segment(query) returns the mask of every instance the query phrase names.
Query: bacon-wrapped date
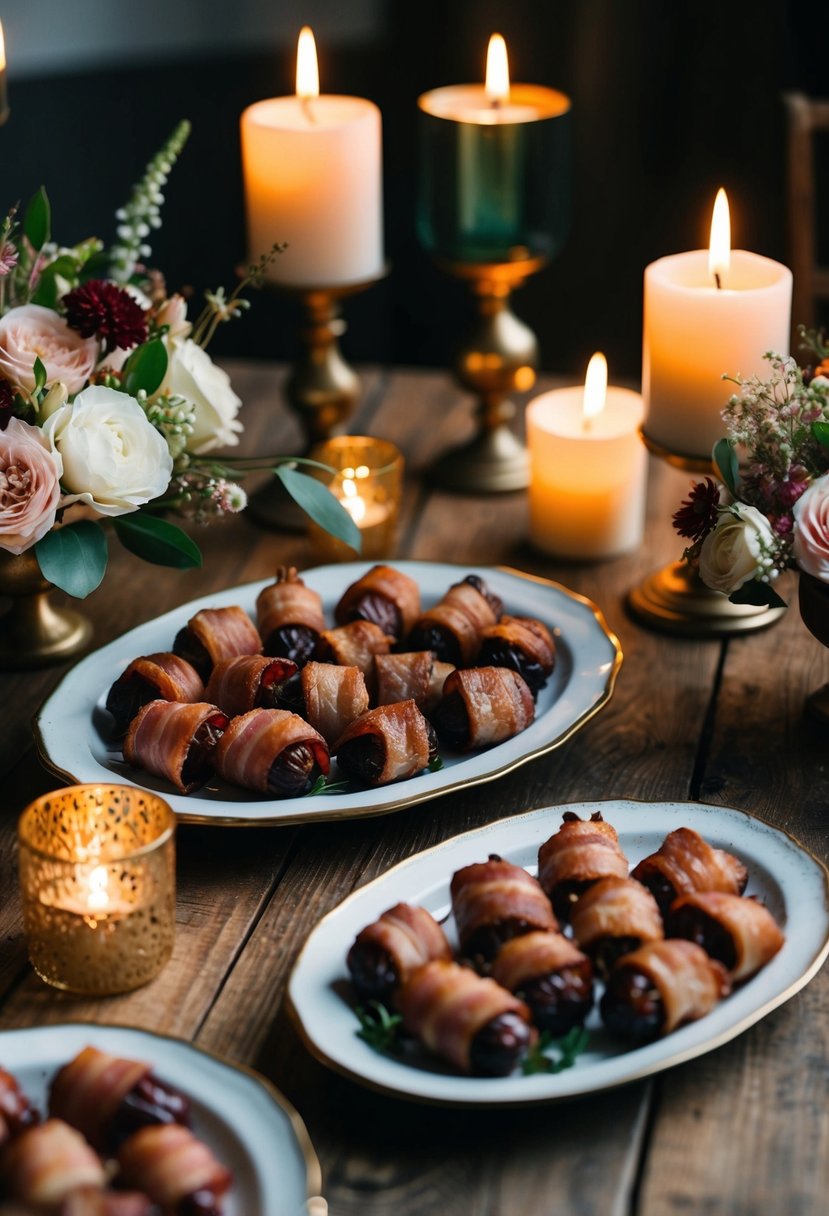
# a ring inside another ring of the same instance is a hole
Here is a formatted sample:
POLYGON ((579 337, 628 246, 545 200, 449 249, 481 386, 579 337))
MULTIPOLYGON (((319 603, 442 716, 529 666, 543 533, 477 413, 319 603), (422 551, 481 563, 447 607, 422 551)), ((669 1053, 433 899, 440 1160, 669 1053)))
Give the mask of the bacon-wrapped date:
POLYGON ((371 622, 360 619, 334 629, 323 631, 320 637, 318 651, 320 660, 343 666, 353 666, 359 668, 369 683, 373 680, 375 655, 389 653, 394 638, 384 633, 379 626, 371 622))
POLYGON ((180 1216, 221 1216, 221 1198, 229 1188, 233 1180, 231 1172, 217 1161, 210 1149, 187 1128, 176 1123, 142 1128, 124 1142, 117 1155, 121 1179, 125 1185, 139 1187, 167 1212, 180 1216))
POLYGON ((490 973, 493 979, 526 1003, 530 1010, 534 1024, 554 1036, 560 1036, 584 1021, 593 1004, 593 969, 589 958, 561 933, 534 931, 504 942, 496 955, 490 973))
POLYGON ((557 916, 563 921, 569 920, 572 905, 587 888, 601 878, 613 875, 626 878, 629 864, 619 845, 616 829, 604 821, 601 812, 594 812, 588 820, 582 820, 574 812, 564 812, 562 827, 540 847, 538 858, 538 877, 542 887, 550 898, 557 916))
POLYGON ((627 877, 609 876, 596 882, 584 892, 572 907, 571 921, 574 937, 579 946, 592 960, 600 977, 606 976, 620 956, 632 952, 647 941, 663 939, 664 935, 663 923, 658 906, 651 893, 637 881, 627 877))
POLYGON ((756 900, 727 893, 710 891, 693 893, 679 897, 671 907, 666 920, 666 929, 669 936, 693 941, 704 949, 708 955, 722 963, 730 973, 733 982, 742 982, 752 977, 776 955, 785 941, 785 936, 767 908, 756 900))
POLYGON ((479 666, 505 667, 514 670, 524 679, 534 696, 543 688, 554 668, 556 655, 554 639, 546 625, 534 618, 503 615, 496 624, 487 628, 482 632, 480 649, 476 660, 479 666))
POLYGON ((61 1120, 52 1117, 43 1123, 27 1130, 17 1137, 3 1151, 3 1174, 6 1188, 12 1197, 28 1204, 57 1206, 75 1191, 85 1188, 103 1189, 106 1182, 104 1166, 97 1155, 79 1132, 61 1120))
POLYGON ((738 895, 742 894, 747 882, 747 870, 740 860, 723 850, 713 848, 693 829, 681 827, 668 834, 657 852, 640 861, 632 872, 632 876, 652 892, 664 917, 677 896, 695 891, 718 891, 738 895))
POLYGON ((329 747, 333 746, 350 724, 369 709, 369 696, 364 675, 357 667, 336 665, 311 661, 304 666, 296 679, 290 681, 283 691, 283 707, 292 709, 303 717, 322 735, 329 747))
POLYGON ((258 655, 243 655, 218 662, 212 671, 204 696, 205 700, 216 705, 229 717, 235 717, 254 708, 281 708, 280 694, 285 682, 298 671, 297 664, 291 660, 283 658, 271 658, 258 655))
POLYGON ((215 609, 203 609, 194 615, 187 624, 176 636, 173 648, 174 653, 187 661, 197 670, 203 681, 207 682, 213 668, 219 661, 241 655, 262 654, 262 642, 252 621, 241 607, 231 606, 215 609))
POLYGON ((326 627, 321 597, 317 592, 306 586, 294 567, 281 566, 277 569, 275 582, 265 587, 258 595, 256 605, 257 622, 265 655, 290 658, 300 667, 316 656, 319 635, 326 627))
POLYGON ((336 624, 341 625, 363 618, 377 625, 386 633, 398 640, 406 636, 415 623, 420 613, 420 593, 418 585, 411 577, 392 567, 385 565, 376 565, 359 579, 348 587, 336 606, 334 613, 336 624))
POLYGON ((437 739, 433 730, 412 699, 391 705, 377 707, 364 713, 347 727, 332 749, 343 772, 357 782, 375 787, 411 777, 420 772, 438 754, 437 739))
POLYGON ((451 961, 433 961, 418 969, 397 993, 397 1004, 406 1030, 420 1040, 428 1050, 448 1061, 463 1072, 486 1076, 505 1076, 514 1070, 536 1037, 536 1030, 529 1025, 530 1014, 526 1005, 490 978, 481 977, 469 969, 451 961))
POLYGON ((153 700, 162 700, 186 703, 200 702, 205 699, 204 684, 200 675, 191 664, 177 655, 167 652, 148 655, 133 660, 110 688, 105 707, 115 720, 115 735, 122 735, 135 715, 144 705, 153 700))
POLYGON ((32 1106, 15 1077, 4 1069, 0 1068, 0 1146, 13 1137, 34 1126, 39 1122, 39 1113, 32 1106))
POLYGON ((600 1006, 602 1020, 612 1033, 641 1043, 669 1033, 681 1025, 703 1017, 730 991, 730 982, 725 966, 709 957, 701 947, 691 941, 667 939, 647 943, 619 960, 609 975, 600 1006))
POLYGON ((131 722, 123 744, 124 757, 127 762, 170 781, 182 794, 188 794, 205 782, 213 771, 216 744, 229 723, 228 717, 214 705, 202 702, 187 704, 157 700, 146 704, 131 722))
POLYGON ((329 752, 324 738, 299 716, 286 710, 255 709, 232 720, 216 748, 214 759, 217 772, 226 780, 247 789, 279 798, 297 796, 307 792, 319 775, 327 775, 330 765, 329 752))
POLYGON ((475 661, 483 631, 496 623, 502 611, 502 601, 489 590, 483 579, 476 575, 468 575, 464 580, 451 586, 440 601, 421 615, 409 636, 408 645, 411 650, 431 649, 437 658, 457 666, 468 666, 475 661))
POLYGON ((190 1120, 190 1104, 183 1094, 155 1075, 150 1064, 116 1056, 88 1046, 55 1074, 50 1090, 49 1113, 78 1129, 99 1152, 113 1153, 121 1142, 141 1127, 153 1124, 174 1122, 188 1125, 190 1120))
POLYGON ((347 964, 355 991, 361 1000, 375 1000, 389 1005, 397 988, 408 980, 417 968, 433 960, 452 960, 452 951, 443 929, 425 908, 399 903, 383 913, 378 920, 367 926, 358 934, 347 955, 347 964))
POLYGON ((533 930, 555 931, 558 927, 549 900, 534 877, 521 867, 492 854, 487 861, 469 865, 455 872, 450 883, 450 896, 462 955, 477 963, 491 961, 504 942, 533 930))
POLYGON ((432 713, 432 717, 440 737, 458 750, 470 750, 491 746, 511 738, 526 728, 534 719, 535 708, 532 694, 521 676, 506 667, 475 667, 450 672, 445 681, 442 698, 432 713))
POLYGON ((379 654, 374 657, 375 698, 378 705, 392 704, 399 701, 413 699, 421 711, 428 717, 440 701, 446 679, 454 669, 452 665, 436 660, 431 650, 392 654, 379 654))

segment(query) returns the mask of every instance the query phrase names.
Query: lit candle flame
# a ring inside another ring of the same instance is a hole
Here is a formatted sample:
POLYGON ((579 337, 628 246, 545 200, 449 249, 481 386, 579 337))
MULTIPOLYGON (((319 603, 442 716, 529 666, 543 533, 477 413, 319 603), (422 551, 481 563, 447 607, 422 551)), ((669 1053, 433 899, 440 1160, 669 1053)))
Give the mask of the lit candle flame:
POLYGON ((498 33, 491 35, 488 47, 487 57, 485 91, 487 99, 493 106, 509 100, 510 86, 507 50, 504 38, 498 33))
POLYGON ((298 40, 296 74, 296 93, 299 98, 306 101, 319 96, 319 78, 317 54, 314 37, 310 27, 304 26, 300 32, 298 40))
POLYGON ((108 881, 108 873, 105 866, 97 866, 89 872, 89 893, 87 897, 87 902, 90 913, 105 911, 109 906, 108 881))
POLYGON ((589 427, 590 421, 604 410, 606 401, 607 379, 607 363, 604 354, 596 351, 591 358, 588 365, 586 374, 583 401, 583 418, 585 427, 589 427))
POLYGON ((724 189, 720 188, 716 196, 712 218, 708 263, 709 273, 715 280, 719 288, 722 284, 722 279, 729 271, 731 248, 730 215, 727 197, 724 189))
POLYGON ((4 34, 2 22, 0 19, 0 72, 6 68, 6 58, 4 34))
POLYGON ((343 492, 342 504, 357 525, 364 519, 366 512, 366 502, 358 492, 354 476, 361 476, 362 466, 359 470, 347 469, 343 470, 342 488, 343 492))

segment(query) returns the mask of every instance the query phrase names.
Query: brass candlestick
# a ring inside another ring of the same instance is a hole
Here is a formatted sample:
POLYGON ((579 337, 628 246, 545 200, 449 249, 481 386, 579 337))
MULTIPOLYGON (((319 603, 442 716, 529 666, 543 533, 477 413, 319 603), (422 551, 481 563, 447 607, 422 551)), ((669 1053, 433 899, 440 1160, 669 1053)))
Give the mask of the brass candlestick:
POLYGON ((526 257, 505 263, 438 262, 444 271, 470 283, 479 317, 455 357, 453 371, 460 384, 477 395, 478 432, 471 442, 444 454, 429 471, 429 478, 444 488, 466 492, 505 492, 525 489, 529 483, 529 465, 526 447, 509 427, 517 409, 509 396, 513 391, 527 391, 535 385, 539 350, 534 333, 510 311, 510 293, 546 263, 545 257, 526 257))
MULTIPOLYGON (((688 561, 678 560, 656 571, 629 592, 626 601, 629 612, 640 624, 660 632, 695 638, 723 636, 748 632, 768 627, 783 616, 785 608, 732 603, 725 594, 709 589, 688 561)), ((672 452, 658 444, 640 428, 641 438, 648 450, 673 467, 691 474, 720 477, 713 461, 700 457, 672 452)))

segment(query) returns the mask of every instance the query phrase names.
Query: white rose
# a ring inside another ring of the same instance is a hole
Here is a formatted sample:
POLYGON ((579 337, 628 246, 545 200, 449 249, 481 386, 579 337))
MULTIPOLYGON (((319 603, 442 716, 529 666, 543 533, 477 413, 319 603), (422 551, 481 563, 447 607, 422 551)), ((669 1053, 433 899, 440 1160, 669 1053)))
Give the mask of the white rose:
POLYGON ((700 553, 700 575, 707 586, 728 595, 739 589, 745 583, 761 574, 765 568, 763 561, 764 554, 775 547, 775 537, 768 520, 761 512, 752 506, 737 503, 721 513, 717 525, 704 541, 700 553))
POLYGON ((799 566, 818 580, 829 583, 829 473, 814 481, 796 502, 793 509, 794 521, 793 551, 799 566))
POLYGON ((168 343, 169 364, 162 390, 181 395, 195 407, 195 427, 187 442, 187 451, 199 455, 220 447, 238 444, 237 434, 244 429, 236 417, 242 402, 232 389, 227 373, 215 365, 206 353, 191 338, 182 342, 168 343))
POLYGON ((103 386, 92 386, 79 393, 73 403, 62 406, 45 421, 43 432, 63 462, 63 486, 69 492, 63 505, 80 500, 104 515, 115 516, 130 512, 164 493, 172 473, 172 459, 165 439, 150 423, 140 405, 129 395, 103 386))

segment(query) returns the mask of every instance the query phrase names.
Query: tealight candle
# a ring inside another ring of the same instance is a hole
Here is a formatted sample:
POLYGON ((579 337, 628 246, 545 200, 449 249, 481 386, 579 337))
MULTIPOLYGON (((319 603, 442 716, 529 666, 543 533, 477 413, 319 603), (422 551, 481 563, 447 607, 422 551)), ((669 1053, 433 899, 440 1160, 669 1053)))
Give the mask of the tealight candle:
POLYGON ((7 121, 10 112, 8 104, 7 85, 7 67, 3 26, 0 20, 0 126, 7 121))
POLYGON ((722 375, 768 377, 768 365, 762 356, 769 350, 788 354, 792 287, 792 272, 780 263, 750 252, 730 249, 730 226, 726 196, 722 190, 713 216, 710 248, 664 257, 646 267, 644 285, 643 386, 646 415, 644 429, 649 441, 673 454, 706 459, 725 430, 721 412, 732 391, 722 375))
MULTIPOLYGON (((337 471, 333 474, 323 475, 331 490, 351 516, 361 533, 362 545, 359 557, 369 559, 392 557, 395 543, 404 464, 402 455, 394 445, 387 441, 361 436, 339 436, 317 446, 311 453, 313 459, 337 471)), ((316 559, 326 561, 354 560, 356 552, 312 523, 309 527, 309 534, 316 559)))
POLYGON ((590 362, 584 387, 569 387, 545 392, 528 404, 526 415, 530 468, 530 539, 538 549, 555 555, 585 560, 615 556, 635 549, 642 541, 646 492, 647 455, 638 435, 643 415, 642 396, 628 389, 607 385, 607 366, 603 355, 595 354, 590 362))
POLYGON ((169 958, 173 948, 175 912, 174 819, 170 806, 159 797, 129 786, 74 786, 45 795, 26 808, 18 825, 20 879, 25 929, 31 963, 43 980, 56 987, 91 996, 127 992, 151 980, 169 958))
POLYGON ((259 101, 244 111, 240 120, 249 250, 252 262, 277 243, 287 243, 287 249, 271 262, 266 274, 271 281, 297 287, 331 287, 363 283, 382 274, 383 265, 381 153, 381 119, 379 109, 369 100, 348 96, 320 95, 316 51, 311 31, 305 27, 299 37, 295 95, 259 101))

